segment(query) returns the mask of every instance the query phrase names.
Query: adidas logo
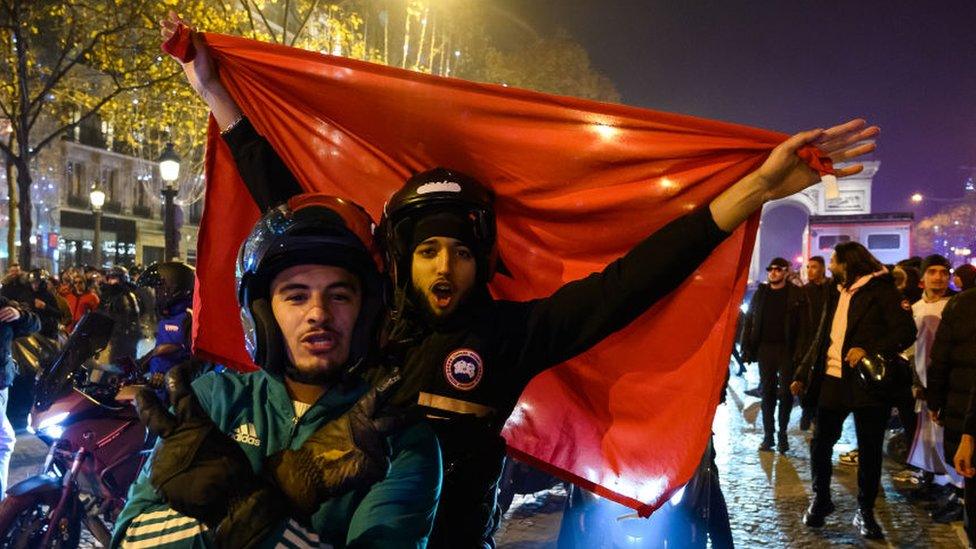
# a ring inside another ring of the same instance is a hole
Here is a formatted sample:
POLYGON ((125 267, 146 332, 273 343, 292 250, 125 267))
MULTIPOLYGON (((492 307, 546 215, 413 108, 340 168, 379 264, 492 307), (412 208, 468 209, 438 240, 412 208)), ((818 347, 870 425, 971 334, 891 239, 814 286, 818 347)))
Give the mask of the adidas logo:
POLYGON ((236 441, 245 444, 256 446, 261 446, 261 440, 257 435, 255 427, 253 423, 247 423, 238 426, 235 430, 232 437, 236 441))

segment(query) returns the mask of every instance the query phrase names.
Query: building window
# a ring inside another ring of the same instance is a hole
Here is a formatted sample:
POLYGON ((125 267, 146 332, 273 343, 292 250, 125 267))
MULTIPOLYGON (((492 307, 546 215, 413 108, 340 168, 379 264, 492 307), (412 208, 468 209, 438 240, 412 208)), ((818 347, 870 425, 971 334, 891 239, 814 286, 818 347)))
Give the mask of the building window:
POLYGON ((145 188, 145 182, 140 179, 137 179, 136 190, 136 205, 142 207, 146 206, 146 202, 147 194, 145 188))
POLYGON ((820 236, 818 240, 819 250, 824 250, 833 249, 837 244, 851 241, 850 240, 850 236, 846 235, 827 235, 823 236, 820 236))
POLYGON ((66 166, 69 195, 75 197, 81 197, 85 196, 88 190, 85 184, 85 164, 75 161, 69 161, 66 166))
POLYGON ((898 249, 901 247, 899 234, 872 234, 868 236, 867 243, 867 248, 871 250, 887 250, 898 249))
POLYGON ((106 202, 113 203, 119 202, 120 197, 118 194, 117 189, 118 169, 114 168, 106 168, 102 170, 102 189, 106 195, 106 202))

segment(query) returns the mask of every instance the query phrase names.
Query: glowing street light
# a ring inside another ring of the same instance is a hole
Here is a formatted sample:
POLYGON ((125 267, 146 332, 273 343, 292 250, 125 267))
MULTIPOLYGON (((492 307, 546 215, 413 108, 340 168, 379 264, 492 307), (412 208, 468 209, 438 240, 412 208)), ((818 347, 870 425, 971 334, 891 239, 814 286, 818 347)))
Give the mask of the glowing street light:
POLYGON ((176 153, 172 142, 168 142, 164 150, 158 160, 161 178, 170 186, 179 178, 181 157, 176 153))
POLYGON ((177 194, 176 181, 179 176, 181 158, 175 151, 173 143, 169 141, 158 160, 160 175, 165 183, 164 188, 160 191, 164 199, 164 231, 165 261, 171 261, 179 256, 179 237, 176 226, 174 200, 177 194))
POLYGON ((94 219, 93 258, 94 265, 97 269, 102 267, 101 254, 101 226, 102 208, 105 202, 106 196, 104 192, 97 185, 93 185, 92 189, 89 194, 90 204, 94 219))
POLYGON ((912 194, 910 198, 912 202, 917 204, 922 202, 924 200, 924 196, 920 193, 915 192, 917 193, 912 194))

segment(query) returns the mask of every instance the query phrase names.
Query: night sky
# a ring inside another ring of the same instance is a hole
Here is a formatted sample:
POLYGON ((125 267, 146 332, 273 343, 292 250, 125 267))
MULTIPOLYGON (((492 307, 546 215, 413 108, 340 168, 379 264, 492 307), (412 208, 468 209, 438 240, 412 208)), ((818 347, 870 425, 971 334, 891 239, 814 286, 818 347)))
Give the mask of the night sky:
POLYGON ((522 19, 543 36, 563 27, 589 51, 594 66, 613 80, 626 104, 752 125, 786 132, 827 125, 858 115, 882 127, 875 158, 882 163, 874 182, 873 212, 912 210, 907 198, 915 191, 943 197, 961 196, 966 173, 959 166, 976 166, 976 1, 758 1, 495 0, 514 18, 522 19))

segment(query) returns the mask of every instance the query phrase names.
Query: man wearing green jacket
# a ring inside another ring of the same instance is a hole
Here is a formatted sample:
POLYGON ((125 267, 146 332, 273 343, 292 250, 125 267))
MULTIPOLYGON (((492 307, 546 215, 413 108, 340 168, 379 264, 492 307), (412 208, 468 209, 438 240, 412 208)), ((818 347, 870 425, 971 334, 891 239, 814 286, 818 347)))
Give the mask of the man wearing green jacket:
POLYGON ((375 333, 383 309, 379 254, 372 248, 371 219, 361 208, 347 201, 322 195, 300 195, 265 215, 242 247, 238 262, 238 292, 249 351, 261 370, 247 374, 209 373, 188 384, 188 369, 179 366, 166 379, 174 412, 167 411, 149 391, 136 399, 141 417, 161 439, 143 472, 130 489, 129 499, 117 522, 112 547, 424 547, 433 522, 440 485, 442 465, 436 439, 426 423, 408 423, 382 406, 393 382, 370 388, 359 375, 371 362, 375 333))

